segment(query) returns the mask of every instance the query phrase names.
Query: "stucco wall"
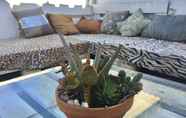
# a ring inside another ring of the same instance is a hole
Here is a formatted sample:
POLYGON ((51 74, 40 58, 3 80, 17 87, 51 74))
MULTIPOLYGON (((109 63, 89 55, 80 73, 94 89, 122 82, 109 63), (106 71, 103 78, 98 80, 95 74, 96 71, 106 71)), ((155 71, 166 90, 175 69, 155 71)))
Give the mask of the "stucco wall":
POLYGON ((78 5, 77 5, 72 8, 71 8, 67 5, 65 5, 61 4, 60 6, 56 6, 53 4, 46 3, 41 6, 36 5, 38 4, 28 3, 22 3, 19 5, 14 5, 13 7, 13 11, 17 11, 27 9, 32 9, 36 7, 42 7, 43 11, 46 13, 61 13, 66 15, 75 16, 83 16, 81 15, 87 16, 92 15, 93 11, 92 13, 92 8, 90 7, 83 8, 82 6, 78 5))
POLYGON ((170 7, 171 9, 170 10, 174 12, 176 14, 182 14, 186 15, 186 0, 171 0, 171 4, 170 7))
POLYGON ((170 12, 174 12, 174 14, 186 14, 186 0, 97 0, 97 4, 95 5, 94 6, 98 13, 99 12, 109 10, 114 11, 123 10, 127 9, 131 11, 133 11, 138 8, 140 7, 145 10, 144 11, 149 13, 150 11, 151 13, 155 12, 159 13, 166 12, 168 7, 168 1, 170 5, 170 12))

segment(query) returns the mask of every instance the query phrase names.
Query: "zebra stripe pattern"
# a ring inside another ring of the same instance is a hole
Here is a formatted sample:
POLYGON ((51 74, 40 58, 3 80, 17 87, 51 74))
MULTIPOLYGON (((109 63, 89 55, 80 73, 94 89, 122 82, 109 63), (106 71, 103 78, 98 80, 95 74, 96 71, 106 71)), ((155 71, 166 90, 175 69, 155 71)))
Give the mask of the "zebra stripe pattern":
MULTIPOLYGON (((124 46, 123 45, 118 58, 125 64, 141 69, 150 70, 148 71, 154 72, 165 75, 181 79, 182 80, 186 80, 186 58, 185 58, 181 56, 172 55, 170 56, 162 56, 155 53, 142 50, 138 50, 134 48, 129 48, 124 46)), ((101 45, 103 48, 103 54, 106 55, 110 55, 119 47, 115 46, 106 44, 103 45, 95 43, 91 46, 95 53, 95 51, 98 45, 101 45)))

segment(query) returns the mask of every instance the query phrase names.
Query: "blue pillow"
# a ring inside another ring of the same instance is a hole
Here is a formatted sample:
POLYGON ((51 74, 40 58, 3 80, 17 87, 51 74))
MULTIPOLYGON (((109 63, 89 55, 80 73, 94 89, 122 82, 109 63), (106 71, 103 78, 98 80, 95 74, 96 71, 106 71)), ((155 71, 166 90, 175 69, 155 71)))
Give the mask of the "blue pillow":
POLYGON ((25 37, 29 38, 30 37, 40 36, 43 35, 48 34, 53 32, 53 30, 47 19, 45 15, 37 15, 33 16, 28 16, 20 18, 19 22, 22 30, 23 30, 25 37))

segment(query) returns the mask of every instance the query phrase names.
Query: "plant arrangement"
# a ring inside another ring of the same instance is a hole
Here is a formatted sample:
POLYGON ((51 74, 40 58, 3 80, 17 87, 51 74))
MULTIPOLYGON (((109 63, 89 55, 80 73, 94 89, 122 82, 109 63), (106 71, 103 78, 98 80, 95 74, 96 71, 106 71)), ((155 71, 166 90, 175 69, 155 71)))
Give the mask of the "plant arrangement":
POLYGON ((130 97, 133 96, 139 92, 142 88, 142 84, 140 82, 141 77, 142 79, 142 74, 140 73, 133 77, 127 76, 126 72, 122 70, 123 71, 120 71, 117 77, 114 76, 109 74, 109 72, 115 60, 118 56, 121 48, 121 46, 119 46, 115 53, 111 56, 103 56, 102 53, 103 48, 102 50, 101 44, 98 48, 96 52, 95 59, 91 60, 89 55, 88 53, 84 63, 82 61, 77 52, 72 46, 72 44, 67 44, 63 37, 61 36, 62 41, 65 48, 66 54, 67 60, 68 58, 68 64, 66 64, 62 65, 62 70, 65 76, 64 80, 60 80, 60 90, 58 87, 58 91, 59 99, 60 99, 66 103, 69 104, 81 107, 88 108, 103 108, 113 106, 121 103, 130 97))

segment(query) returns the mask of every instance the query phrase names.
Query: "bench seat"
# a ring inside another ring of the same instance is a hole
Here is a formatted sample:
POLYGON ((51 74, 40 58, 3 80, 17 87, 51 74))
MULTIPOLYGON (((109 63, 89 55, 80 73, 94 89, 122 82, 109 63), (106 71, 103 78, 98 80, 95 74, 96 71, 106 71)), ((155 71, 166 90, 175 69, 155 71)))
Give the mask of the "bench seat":
MULTIPOLYGON (((182 81, 182 80, 186 81, 186 44, 182 43, 164 41, 155 39, 144 38, 138 37, 124 37, 116 35, 98 34, 79 34, 77 35, 73 35, 65 36, 66 41, 72 43, 78 49, 79 53, 84 54, 88 51, 88 48, 92 48, 95 52, 97 42, 98 43, 105 44, 105 51, 109 54, 113 52, 119 44, 123 45, 122 50, 119 57, 123 63, 134 67, 139 70, 144 72, 148 71, 152 73, 157 73, 162 75, 166 75, 172 77, 177 78, 182 81), (94 49, 91 47, 95 47, 94 49)), ((27 39, 17 39, 13 41, 4 41, 0 43, 0 70, 21 69, 40 69, 50 67, 57 65, 62 61, 64 61, 64 48, 62 42, 57 34, 50 34, 52 35, 43 36, 35 38, 27 39)))

